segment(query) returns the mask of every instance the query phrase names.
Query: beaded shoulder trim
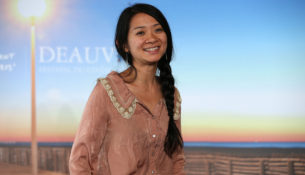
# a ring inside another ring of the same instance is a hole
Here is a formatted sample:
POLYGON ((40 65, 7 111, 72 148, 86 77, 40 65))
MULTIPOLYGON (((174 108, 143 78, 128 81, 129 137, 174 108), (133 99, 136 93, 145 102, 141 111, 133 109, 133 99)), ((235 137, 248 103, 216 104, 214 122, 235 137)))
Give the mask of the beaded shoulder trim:
POLYGON ((112 103, 117 110, 121 115, 122 117, 127 119, 131 118, 131 117, 134 113, 136 106, 136 101, 137 103, 136 97, 134 100, 128 108, 125 108, 118 102, 116 97, 115 96, 111 86, 107 80, 106 78, 100 78, 99 80, 102 84, 106 91, 112 103))
POLYGON ((182 100, 179 93, 177 93, 177 98, 174 111, 174 120, 178 120, 180 118, 181 114, 181 102, 182 100))

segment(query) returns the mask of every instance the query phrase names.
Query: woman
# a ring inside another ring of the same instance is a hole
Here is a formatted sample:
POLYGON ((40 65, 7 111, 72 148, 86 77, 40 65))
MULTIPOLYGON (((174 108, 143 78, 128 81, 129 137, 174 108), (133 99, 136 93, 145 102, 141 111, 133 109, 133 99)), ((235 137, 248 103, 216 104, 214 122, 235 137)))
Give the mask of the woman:
POLYGON ((116 30, 115 42, 116 48, 119 54, 130 66, 128 69, 120 73, 112 72, 105 78, 100 78, 88 100, 72 149, 69 166, 71 174, 95 174, 99 173, 107 175, 128 175, 133 174, 137 175, 152 174, 172 175, 173 174, 185 174, 183 169, 185 163, 183 151, 183 142, 180 130, 181 126, 180 111, 181 98, 178 91, 174 86, 174 79, 171 72, 170 62, 172 57, 173 44, 169 26, 165 18, 159 10, 152 6, 147 4, 136 4, 125 9, 120 16, 116 30))

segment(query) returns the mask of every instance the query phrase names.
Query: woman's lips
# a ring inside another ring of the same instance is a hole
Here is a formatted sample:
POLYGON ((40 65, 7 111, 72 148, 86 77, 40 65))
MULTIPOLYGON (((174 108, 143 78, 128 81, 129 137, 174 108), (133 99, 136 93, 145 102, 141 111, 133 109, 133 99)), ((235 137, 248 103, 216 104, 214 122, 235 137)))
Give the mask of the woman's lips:
POLYGON ((156 47, 145 48, 144 51, 151 53, 158 53, 160 48, 160 46, 156 46, 156 47))

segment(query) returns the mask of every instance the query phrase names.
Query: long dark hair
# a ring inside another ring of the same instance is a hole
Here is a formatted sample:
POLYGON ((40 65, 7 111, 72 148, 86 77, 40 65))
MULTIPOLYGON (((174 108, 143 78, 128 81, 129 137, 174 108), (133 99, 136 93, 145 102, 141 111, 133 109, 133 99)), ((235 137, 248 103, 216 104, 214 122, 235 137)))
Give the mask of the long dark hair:
POLYGON ((167 36, 167 48, 165 54, 161 58, 157 64, 157 67, 159 71, 159 83, 160 83, 163 96, 165 99, 169 118, 168 129, 164 145, 164 150, 168 156, 172 157, 172 154, 178 149, 183 147, 183 140, 181 134, 174 121, 174 96, 175 90, 174 83, 175 83, 170 64, 172 57, 173 49, 173 45, 171 33, 168 23, 166 19, 162 13, 157 8, 153 6, 148 4, 139 3, 125 9, 121 14, 118 21, 116 29, 115 38, 115 45, 118 53, 122 59, 123 59, 136 71, 135 67, 133 65, 132 54, 125 52, 125 48, 128 42, 128 33, 130 26, 130 22, 133 16, 139 13, 144 13, 149 15, 156 19, 160 24, 165 32, 167 36))

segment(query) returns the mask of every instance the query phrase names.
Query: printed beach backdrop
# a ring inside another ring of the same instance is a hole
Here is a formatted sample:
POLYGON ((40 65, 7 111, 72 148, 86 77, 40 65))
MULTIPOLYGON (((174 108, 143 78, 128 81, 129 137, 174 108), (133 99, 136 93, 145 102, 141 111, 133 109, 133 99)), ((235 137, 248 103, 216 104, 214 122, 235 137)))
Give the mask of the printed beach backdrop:
MULTIPOLYGON (((305 1, 299 0, 292 1, 280 0, 234 0, 230 1, 224 0, 185 1, 179 0, 156 1, 96 0, 86 1, 76 0, 70 1, 55 0, 47 2, 47 13, 36 21, 36 84, 37 106, 37 133, 39 142, 72 142, 86 102, 98 78, 106 76, 111 70, 121 71, 126 67, 125 63, 118 60, 113 41, 116 24, 120 12, 129 5, 138 2, 144 2, 152 4, 159 8, 168 19, 172 32, 174 43, 174 58, 172 64, 173 73, 176 79, 176 84, 182 96, 182 130, 186 145, 199 146, 211 146, 224 145, 236 147, 243 145, 254 146, 272 146, 305 147, 305 6, 305 1)), ((0 0, 0 143, 31 142, 31 54, 30 22, 19 14, 17 0, 0 0)), ((24 7, 32 5, 30 0, 24 7)))

